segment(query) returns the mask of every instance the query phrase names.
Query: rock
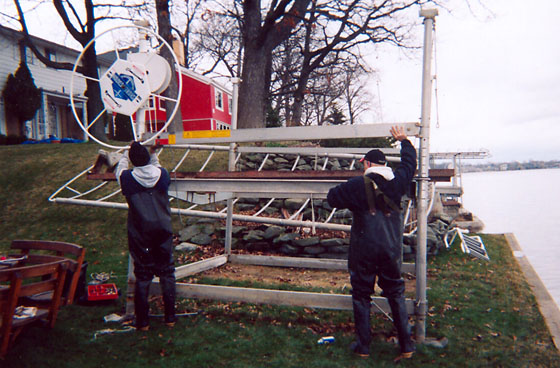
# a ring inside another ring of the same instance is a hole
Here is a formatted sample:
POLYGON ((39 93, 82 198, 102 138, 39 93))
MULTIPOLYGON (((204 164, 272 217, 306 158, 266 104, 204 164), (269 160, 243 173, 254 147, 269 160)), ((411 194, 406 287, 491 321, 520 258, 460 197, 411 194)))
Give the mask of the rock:
POLYGON ((182 241, 187 241, 191 239, 193 237, 201 233, 200 226, 195 225, 191 225, 179 231, 179 240, 182 241))
POLYGON ((304 248, 304 252, 308 254, 316 255, 325 252, 325 248, 320 246, 308 246, 304 248))
POLYGON ((329 253, 344 254, 348 254, 349 248, 349 246, 347 245, 342 245, 340 246, 329 247, 328 249, 329 253))
POLYGON ((320 242, 320 238, 318 237, 308 237, 310 238, 296 239, 292 240, 292 244, 301 247, 317 246, 320 242))
POLYGON ((268 226, 263 235, 264 239, 270 239, 275 238, 284 232, 286 230, 282 227, 272 225, 274 226, 268 226))
POLYGON ((255 209, 255 205, 253 204, 236 203, 235 206, 237 210, 242 211, 251 211, 255 209))
POLYGON ((275 157, 273 160, 274 163, 279 164, 287 164, 290 162, 286 159, 281 157, 275 157))
POLYGON ((209 235, 200 233, 202 234, 200 234, 196 235, 190 239, 191 242, 195 244, 202 245, 208 245, 212 242, 212 238, 209 235))
POLYGON ((277 244, 278 243, 288 243, 298 237, 298 234, 294 233, 284 233, 274 239, 273 243, 277 244))
POLYGON ((288 255, 294 255, 299 253, 299 249, 296 247, 292 246, 288 244, 283 244, 281 248, 280 249, 281 252, 288 255))
POLYGON ((330 169, 333 170, 341 170, 341 166, 338 160, 336 158, 331 161, 333 162, 329 162, 330 169))
POLYGON ((265 156, 266 155, 257 153, 258 154, 247 154, 245 158, 245 162, 248 163, 248 162, 255 163, 261 163, 265 156))
POLYGON ((284 200, 284 206, 286 209, 294 211, 295 210, 299 210, 301 207, 305 202, 305 200, 303 199, 291 199, 289 198, 284 200))
POLYGON ((304 171, 308 171, 313 170, 313 167, 309 165, 305 164, 301 165, 299 165, 295 168, 298 170, 304 171))
POLYGON ((259 241, 263 240, 264 234, 264 232, 260 230, 252 230, 243 236, 243 240, 247 242, 252 242, 259 241))
POLYGON ((346 209, 341 209, 343 210, 336 211, 334 217, 338 219, 345 219, 352 218, 352 213, 350 210, 346 209))
POLYGON ((271 206, 268 207, 262 212, 265 213, 269 215, 274 214, 279 212, 279 209, 271 206))
POLYGON ((203 226, 201 230, 202 233, 209 235, 213 234, 216 230, 214 224, 207 224, 203 226))
POLYGON ((322 239, 320 242, 321 246, 329 247, 340 246, 344 244, 344 241, 340 238, 330 238, 328 239, 322 239))
POLYGON ((181 243, 175 247, 175 250, 183 252, 191 252, 196 250, 200 247, 198 245, 186 242, 183 242, 181 243))
MULTIPOLYGON (((196 224, 214 224, 219 223, 218 220, 211 218, 206 218, 202 217, 204 218, 198 218, 198 221, 197 219, 196 224)), ((213 204, 207 208, 205 209, 210 210, 214 211, 213 204)))

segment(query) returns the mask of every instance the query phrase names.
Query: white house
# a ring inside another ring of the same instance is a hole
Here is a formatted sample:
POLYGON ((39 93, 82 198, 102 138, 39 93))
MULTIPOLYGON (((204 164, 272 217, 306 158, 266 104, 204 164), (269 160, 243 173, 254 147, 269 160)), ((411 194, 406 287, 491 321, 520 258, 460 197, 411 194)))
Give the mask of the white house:
MULTIPOLYGON (((60 138, 86 139, 86 136, 77 123, 70 106, 70 94, 71 71, 54 69, 47 66, 38 60, 31 50, 27 49, 25 53, 27 64, 36 86, 42 89, 42 105, 33 120, 26 123, 25 134, 28 138, 39 140, 53 136, 60 138)), ((0 91, 4 90, 8 76, 15 73, 20 63, 19 41, 23 36, 21 32, 5 27, 0 25, 0 91)), ((73 63, 80 52, 37 37, 32 37, 33 41, 37 48, 46 54, 53 61, 73 63)), ((7 135, 20 135, 20 128, 16 122, 6 116, 4 100, 0 97, 0 134, 7 135)), ((82 104, 78 112, 82 121, 87 121, 85 117, 85 105, 86 99, 84 95, 85 83, 84 78, 75 78, 74 99, 82 104)))

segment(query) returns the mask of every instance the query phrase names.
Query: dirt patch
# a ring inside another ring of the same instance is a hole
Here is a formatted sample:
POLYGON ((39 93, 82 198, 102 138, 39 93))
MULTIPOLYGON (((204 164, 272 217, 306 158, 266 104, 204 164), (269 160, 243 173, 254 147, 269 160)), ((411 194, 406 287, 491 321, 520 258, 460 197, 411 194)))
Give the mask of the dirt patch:
MULTIPOLYGON (((324 270, 247 265, 228 263, 219 267, 192 276, 191 278, 207 277, 212 278, 222 278, 237 281, 254 281, 267 284, 287 284, 304 287, 314 287, 328 289, 334 292, 339 293, 351 289, 348 271, 324 270)), ((223 245, 213 244, 212 245, 200 248, 196 251, 191 253, 184 253, 177 258, 177 265, 185 264, 199 261, 223 254, 223 245)), ((403 274, 405 281, 405 290, 407 296, 414 295, 415 291, 415 276, 408 274, 403 274)), ((234 252, 238 254, 272 256, 286 256, 269 251, 251 251, 238 249, 234 252)), ((382 292, 376 284, 375 290, 375 294, 379 295, 382 292)))
MULTIPOLYGON (((307 269, 248 265, 228 263, 220 267, 198 274, 198 276, 213 278, 223 278, 236 281, 253 281, 268 284, 286 284, 305 287, 313 287, 329 289, 335 292, 340 292, 351 289, 350 280, 349 275, 347 271, 307 269)), ((409 275, 405 275, 405 292, 414 292, 415 288, 415 279, 409 275)), ((376 284, 375 291, 378 295, 381 291, 376 284)))
POLYGON ((275 267, 235 264, 229 263, 218 268, 206 271, 200 274, 207 277, 218 278, 226 278, 231 280, 248 281, 253 281, 270 284, 287 284, 299 286, 315 287, 339 289, 350 288, 350 282, 348 273, 344 271, 322 270, 318 270, 298 268, 275 267))

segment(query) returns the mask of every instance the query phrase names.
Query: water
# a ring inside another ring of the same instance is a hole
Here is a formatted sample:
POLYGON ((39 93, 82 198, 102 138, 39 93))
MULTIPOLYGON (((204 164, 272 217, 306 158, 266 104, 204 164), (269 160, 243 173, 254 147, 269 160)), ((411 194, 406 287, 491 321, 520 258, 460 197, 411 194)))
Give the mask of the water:
POLYGON ((463 202, 464 207, 482 220, 485 224, 484 233, 514 233, 524 253, 554 299, 557 305, 560 306, 560 268, 558 264, 560 260, 560 233, 556 232, 560 223, 560 197, 558 193, 558 186, 560 182, 560 169, 534 170, 470 173, 463 174, 462 184, 464 189, 463 202))

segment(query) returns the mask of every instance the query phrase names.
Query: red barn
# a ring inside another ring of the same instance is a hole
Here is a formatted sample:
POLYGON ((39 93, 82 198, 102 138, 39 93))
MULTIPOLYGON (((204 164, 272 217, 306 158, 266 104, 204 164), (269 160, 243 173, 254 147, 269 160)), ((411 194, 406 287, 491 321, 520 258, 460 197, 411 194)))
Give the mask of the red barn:
MULTIPOLYGON (((211 79, 194 72, 181 67, 182 87, 182 92, 180 106, 182 117, 184 132, 203 131, 229 130, 231 127, 232 101, 231 92, 221 85, 211 79)), ((150 99, 149 107, 146 111, 146 132, 156 132, 162 127, 166 120, 166 114, 164 105, 162 100, 157 99, 150 99)))

